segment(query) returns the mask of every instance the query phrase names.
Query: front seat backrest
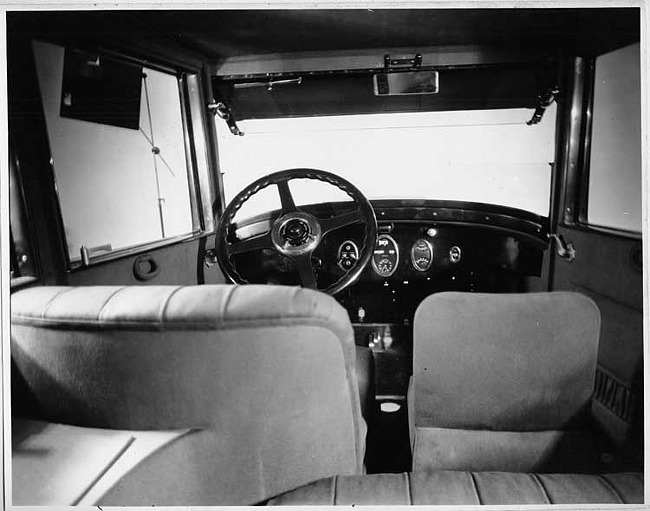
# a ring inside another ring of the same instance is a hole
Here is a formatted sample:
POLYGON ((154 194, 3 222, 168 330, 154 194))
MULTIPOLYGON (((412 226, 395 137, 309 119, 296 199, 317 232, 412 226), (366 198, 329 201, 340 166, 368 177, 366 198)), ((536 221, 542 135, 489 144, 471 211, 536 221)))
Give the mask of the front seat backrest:
POLYGON ((36 287, 12 295, 11 355, 16 367, 41 408, 41 419, 79 426, 128 430, 168 430, 176 428, 196 428, 196 432, 175 443, 136 468, 127 481, 110 491, 101 502, 107 505, 187 505, 252 504, 323 476, 362 473, 366 426, 361 416, 355 371, 354 334, 345 310, 327 295, 310 290, 276 286, 203 286, 184 287, 166 286, 118 287, 36 287))
POLYGON ((593 463, 594 448, 589 435, 589 411, 594 379, 600 327, 600 313, 594 302, 583 295, 567 292, 516 294, 483 294, 447 292, 428 296, 417 309, 414 321, 414 348, 412 392, 412 433, 414 470, 464 470, 537 471, 583 469, 593 463))

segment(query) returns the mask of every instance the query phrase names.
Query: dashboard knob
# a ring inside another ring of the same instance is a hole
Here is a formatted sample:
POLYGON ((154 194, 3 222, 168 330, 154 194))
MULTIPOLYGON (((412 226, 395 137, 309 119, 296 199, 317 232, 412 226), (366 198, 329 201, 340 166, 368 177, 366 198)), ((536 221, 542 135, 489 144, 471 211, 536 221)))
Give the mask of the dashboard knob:
POLYGON ((459 263, 462 257, 462 252, 459 246, 452 246, 449 252, 450 261, 453 263, 459 263))

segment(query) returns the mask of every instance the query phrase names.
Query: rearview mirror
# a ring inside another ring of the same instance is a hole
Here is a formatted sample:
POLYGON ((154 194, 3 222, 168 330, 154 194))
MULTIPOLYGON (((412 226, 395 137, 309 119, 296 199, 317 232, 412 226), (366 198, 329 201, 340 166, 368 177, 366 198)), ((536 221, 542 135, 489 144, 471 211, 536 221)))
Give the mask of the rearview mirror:
POLYGON ((380 73, 373 75, 374 94, 377 96, 391 95, 430 94, 438 93, 439 89, 439 80, 437 71, 408 71, 406 72, 380 73))

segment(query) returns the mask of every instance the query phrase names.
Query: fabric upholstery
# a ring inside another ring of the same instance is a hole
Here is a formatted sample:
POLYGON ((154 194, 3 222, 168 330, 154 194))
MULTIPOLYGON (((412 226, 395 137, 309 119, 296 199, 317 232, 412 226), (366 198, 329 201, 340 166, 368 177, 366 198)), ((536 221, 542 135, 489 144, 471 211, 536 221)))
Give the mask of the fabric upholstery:
POLYGON ((191 430, 153 431, 134 431, 87 428, 20 419, 13 419, 12 424, 12 505, 17 506, 47 506, 56 503, 63 505, 94 505, 103 494, 134 467, 153 453, 188 434, 191 430))
POLYGON ((576 464, 583 468, 593 461, 594 439, 590 437, 590 402, 593 389, 600 325, 600 312, 592 300, 580 294, 567 292, 520 294, 482 294, 449 292, 431 295, 420 304, 415 315, 412 397, 413 401, 414 442, 413 465, 415 471, 444 470, 486 470, 525 471, 576 470, 576 464), (567 465, 558 462, 557 454, 573 454, 562 458, 567 465))
POLYGON ((415 451, 418 455, 413 463, 413 471, 427 471, 434 467, 444 467, 444 470, 464 470, 469 465, 476 471, 491 471, 506 470, 516 472, 526 472, 532 469, 548 472, 559 471, 591 472, 599 470, 600 463, 598 445, 590 429, 585 429, 566 431, 557 430, 537 431, 501 431, 442 428, 416 428, 415 451))
POLYGON ((362 476, 342 476, 323 479, 271 499, 268 505, 461 505, 602 504, 643 504, 643 477, 641 473, 619 473, 600 475, 576 474, 543 474, 525 473, 440 471, 429 473, 377 474, 362 476))
MULTIPOLYGON (((217 285, 186 287, 162 286, 132 287, 36 287, 12 295, 11 356, 47 420, 87 427, 137 430, 202 429, 149 459, 137 476, 152 485, 145 493, 156 496, 156 505, 188 505, 251 504, 318 478, 336 474, 362 474, 366 426, 361 416, 355 368, 356 356, 353 333, 347 314, 331 297, 315 291, 277 286, 234 286, 217 285), (196 482, 188 496, 182 486, 189 478, 196 482), (161 477, 185 469, 185 477, 161 477)), ((142 504, 142 489, 135 485, 112 491, 111 504, 142 504)))

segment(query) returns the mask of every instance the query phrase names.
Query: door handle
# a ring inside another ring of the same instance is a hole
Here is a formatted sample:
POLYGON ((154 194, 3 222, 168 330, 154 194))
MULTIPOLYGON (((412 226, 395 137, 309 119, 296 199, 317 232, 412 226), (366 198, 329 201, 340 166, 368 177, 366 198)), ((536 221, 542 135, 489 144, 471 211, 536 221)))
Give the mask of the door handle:
POLYGON ((571 262, 575 259, 576 253, 575 246, 571 243, 565 241, 563 235, 554 233, 549 235, 555 242, 558 256, 571 262))
POLYGON ((159 265, 152 256, 147 253, 136 258, 133 264, 133 273, 135 278, 140 281, 146 281, 151 279, 159 273, 159 265))

